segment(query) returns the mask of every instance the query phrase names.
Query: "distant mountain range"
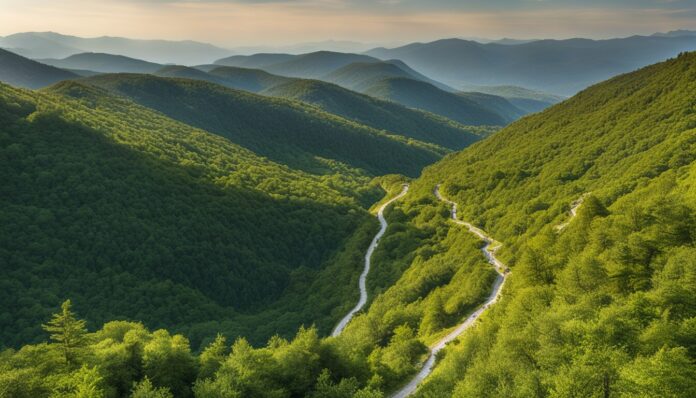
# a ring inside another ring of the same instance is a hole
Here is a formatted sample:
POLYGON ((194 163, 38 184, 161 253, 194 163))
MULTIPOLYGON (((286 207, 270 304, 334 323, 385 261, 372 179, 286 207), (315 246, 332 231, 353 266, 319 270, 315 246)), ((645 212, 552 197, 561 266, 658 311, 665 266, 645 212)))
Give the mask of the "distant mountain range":
POLYGON ((321 78, 338 69, 354 63, 363 62, 379 62, 379 59, 365 55, 349 53, 345 53, 326 51, 320 51, 316 52, 298 55, 284 54, 257 54, 249 56, 232 56, 215 61, 214 63, 219 65, 245 67, 262 69, 272 73, 285 76, 307 78, 321 78))
POLYGON ((60 34, 52 32, 26 32, 0 37, 0 47, 4 48, 26 57, 35 59, 56 58, 64 58, 76 54, 88 52, 107 53, 136 58, 158 63, 199 64, 207 63, 230 54, 231 51, 210 44, 192 41, 144 40, 140 40, 106 36, 94 38, 85 38, 60 34))
POLYGON ((163 65, 124 56, 102 53, 83 53, 72 55, 63 59, 38 59, 39 62, 64 69, 87 70, 102 73, 152 73, 162 68, 163 65))
POLYGON ((77 78, 78 74, 30 60, 26 58, 0 48, 0 81, 19 87, 30 88, 40 88, 62 80, 77 78))
MULTIPOLYGON (((500 97, 471 93, 458 94, 454 88, 425 76, 398 59, 383 61, 366 55, 339 53, 322 51, 301 55, 279 54, 259 54, 248 56, 234 56, 215 61, 216 64, 240 67, 257 68, 277 75, 316 79, 334 83, 348 89, 393 102, 412 108, 424 110, 450 119, 466 125, 504 125, 530 112, 526 109, 541 110, 555 101, 537 102, 532 105, 526 104, 525 108, 519 107, 500 97)), ((204 66, 203 70, 211 70, 208 66, 204 66)))
POLYGON ((416 43, 392 49, 380 48, 370 50, 365 54, 382 59, 400 59, 418 71, 444 83, 457 88, 469 85, 516 85, 563 95, 570 95, 597 82, 677 55, 682 52, 696 50, 696 36, 687 31, 650 36, 636 36, 618 39, 600 40, 577 39, 561 40, 543 40, 512 45, 494 43, 486 44, 458 39, 439 40, 431 43, 416 43))
MULTIPOLYGON (((358 120, 380 121, 375 128, 403 125, 382 120, 385 115, 402 114, 408 109, 402 108, 394 114, 394 109, 375 117, 367 114, 375 103, 373 99, 366 98, 348 90, 356 91, 383 100, 432 113, 428 118, 438 115, 463 125, 474 126, 503 126, 527 113, 545 108, 553 102, 535 102, 532 107, 518 106, 500 96, 470 93, 456 93, 454 89, 420 74, 400 60, 381 61, 364 55, 322 52, 294 56, 261 54, 256 56, 228 58, 217 62, 245 65, 266 65, 265 70, 212 64, 194 68, 177 65, 163 65, 123 56, 99 53, 85 53, 73 55, 63 59, 46 59, 39 63, 8 52, 6 66, 1 62, 7 76, 3 81, 23 87, 38 88, 63 80, 97 75, 103 73, 143 73, 166 77, 194 79, 252 92, 301 100, 321 107, 327 111, 358 120), (32 64, 36 71, 36 81, 21 80, 23 64, 32 64), (356 100, 363 103, 372 102, 370 107, 359 106, 356 110, 347 109, 348 104, 357 105, 356 100), (324 84, 298 81, 307 78, 329 82, 324 84), (347 89, 342 90, 327 83, 335 83, 347 89), (282 74, 272 74, 266 70, 278 71, 282 74), (289 92, 292 88, 299 89, 297 93, 289 92), (283 89, 272 90, 283 84, 283 89)), ((451 149, 459 149, 471 142, 466 138, 436 142, 451 149)))

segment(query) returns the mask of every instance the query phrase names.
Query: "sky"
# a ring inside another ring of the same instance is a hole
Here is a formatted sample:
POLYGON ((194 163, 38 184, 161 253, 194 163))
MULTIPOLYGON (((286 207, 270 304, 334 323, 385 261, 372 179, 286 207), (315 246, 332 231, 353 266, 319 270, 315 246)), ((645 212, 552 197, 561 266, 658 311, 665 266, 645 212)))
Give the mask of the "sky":
POLYGON ((225 47, 284 45, 329 40, 347 40, 374 44, 425 41, 452 37, 473 38, 558 38, 581 37, 596 38, 619 37, 680 29, 696 29, 696 0, 347 0, 0 0, 0 35, 29 31, 51 31, 86 37, 107 35, 147 39, 195 40, 209 42, 225 47))

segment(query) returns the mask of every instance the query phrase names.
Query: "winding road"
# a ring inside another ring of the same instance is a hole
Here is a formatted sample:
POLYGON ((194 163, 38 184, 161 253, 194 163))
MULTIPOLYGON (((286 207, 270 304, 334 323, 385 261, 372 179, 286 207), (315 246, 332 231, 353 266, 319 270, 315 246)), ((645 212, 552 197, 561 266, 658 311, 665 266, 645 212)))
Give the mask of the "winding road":
POLYGON ((409 396, 415 392, 419 385, 433 370, 438 352, 445 348, 446 345, 457 338, 465 331, 470 328, 486 309, 495 303, 501 295, 502 287, 510 270, 495 256, 495 252, 503 245, 501 243, 488 236, 485 232, 469 223, 457 219, 457 204, 442 197, 439 191, 439 184, 435 187, 434 194, 438 199, 447 203, 451 206, 451 218, 455 223, 465 226, 474 234, 485 241, 482 251, 490 264, 494 267, 498 274, 492 288, 492 292, 484 303, 480 306, 451 332, 443 338, 430 347, 430 353, 425 363, 420 371, 403 387, 392 395, 392 398, 404 398, 409 396))
MULTIPOLYGON (((447 203, 451 206, 451 219, 456 223, 467 227, 469 231, 485 241, 482 250, 488 261, 495 269, 498 275, 493 285, 491 294, 485 302, 450 333, 430 347, 430 354, 419 373, 402 388, 392 395, 392 398, 406 398, 415 392, 419 385, 433 370, 437 354, 450 342, 454 340, 465 331, 471 327, 484 311, 496 302, 500 296, 503 285, 510 270, 495 256, 495 252, 503 245, 489 236, 482 230, 467 222, 461 221, 457 218, 457 204, 443 197, 440 193, 438 183, 433 192, 438 199, 447 203)), ((570 217, 567 222, 556 227, 559 231, 566 227, 576 215, 579 208, 588 194, 586 193, 571 204, 570 217)))
POLYGON ((380 239, 385 233, 388 225, 384 216, 384 211, 390 204, 406 195, 409 188, 409 184, 404 184, 401 192, 396 196, 383 204, 378 211, 377 216, 381 226, 379 231, 374 237, 364 257, 364 268, 359 278, 359 283, 360 297, 358 302, 354 308, 336 325, 331 335, 335 337, 341 334, 354 315, 364 307, 367 301, 366 278, 369 273, 371 264, 371 258, 374 251, 378 244, 380 239))

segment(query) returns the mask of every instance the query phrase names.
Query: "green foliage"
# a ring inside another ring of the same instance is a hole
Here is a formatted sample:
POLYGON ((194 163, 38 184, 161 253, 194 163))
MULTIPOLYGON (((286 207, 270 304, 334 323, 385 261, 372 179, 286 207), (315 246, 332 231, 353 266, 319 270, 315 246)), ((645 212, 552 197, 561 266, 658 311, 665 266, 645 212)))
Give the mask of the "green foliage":
POLYGON ((155 386, 168 388, 178 396, 190 396, 190 386, 195 379, 197 372, 196 363, 190 351, 188 340, 180 335, 171 336, 167 331, 159 330, 153 333, 151 338, 143 348, 143 372, 155 386))
MULTIPOLYGON (((69 300, 46 326, 54 341, 0 352, 0 397, 101 396, 246 397, 378 397, 399 387, 420 368, 430 344, 460 322, 488 296, 496 275, 480 251, 482 242, 449 219, 449 209, 433 197, 432 188, 441 182, 445 195, 460 203, 460 216, 482 226, 504 244, 500 254, 512 268, 502 296, 467 333, 444 350, 433 373, 418 392, 419 396, 534 397, 689 397, 696 394, 696 216, 696 147, 696 112, 692 98, 696 88, 696 53, 600 84, 543 113, 525 119, 426 170, 406 197, 388 210, 389 228, 376 249, 368 282, 370 305, 355 317, 339 337, 319 338, 349 306, 362 250, 375 231, 362 204, 379 190, 375 187, 348 196, 349 189, 367 183, 368 176, 354 170, 339 175, 319 176, 281 166, 214 136, 93 88, 74 84, 58 87, 67 97, 0 87, 1 155, 11 172, 3 174, 3 214, 3 258, 2 302, 23 304, 2 311, 3 328, 17 318, 16 330, 31 330, 27 308, 41 315, 44 303, 92 288, 104 291, 133 283, 125 293, 150 315, 174 305, 194 309, 197 322, 212 314, 225 321, 193 324, 190 328, 211 343, 199 354, 193 353, 185 336, 127 321, 108 322, 94 333, 85 333, 85 323, 73 316, 69 300), (163 261, 136 262, 150 251, 134 252, 130 234, 156 244, 142 229, 172 239, 172 247, 196 243, 166 258, 171 274, 150 273, 163 261), (230 349, 221 335, 212 340, 210 330, 239 330, 240 320, 248 326, 272 319, 274 324, 256 336, 273 335, 263 347, 239 336, 230 349), (221 242, 230 234, 229 248, 246 249, 175 262, 206 242, 221 242), (228 258, 249 261, 238 267, 213 268, 216 279, 195 278, 200 261, 208 268, 228 258), (101 186, 96 190, 54 176, 50 171, 85 170, 85 179, 101 186), (285 331, 316 317, 321 329, 301 327, 292 339, 270 332, 287 315, 285 331), (284 303, 255 303, 252 286, 284 303), (164 276, 174 287, 170 302, 157 290, 164 276), (231 306, 238 311, 262 310, 225 319, 222 313, 231 306), (255 173, 260 170, 280 176, 273 185, 255 173), (583 198, 576 216, 569 220, 570 203, 583 198), (250 178, 234 181, 231 163, 250 178), (249 219, 215 229, 219 219, 244 220, 249 219), (106 284, 125 270, 136 276, 106 284), (265 291, 275 269, 286 271, 265 291), (125 219, 148 220, 127 229, 125 219), (67 217, 79 218, 67 228, 59 228, 67 217), (140 189, 160 195, 139 198, 140 189), (226 288, 236 281, 239 297, 226 288), (181 225, 194 235, 176 235, 181 225), (166 211, 145 206, 151 199, 166 211), (75 198, 51 187, 67 187, 75 198), (146 299, 166 301, 148 308, 146 299), (285 310, 310 304, 297 313, 285 310), (196 216, 179 222, 189 211, 196 216), (112 207, 121 200, 130 206, 112 207), (103 226, 93 218, 111 221, 103 226)), ((392 175, 372 181, 393 194, 404 178, 392 175)), ((105 304, 85 300, 84 314, 104 314, 105 304)))
POLYGON ((215 340, 205 348, 199 357, 199 378, 206 379, 213 377, 223 362, 228 351, 225 337, 219 334, 218 334, 215 340))
MULTIPOLYGON (((375 255, 375 267, 384 271, 393 264, 408 270, 376 273, 370 277, 369 284, 373 301, 369 309, 357 317, 339 337, 320 339, 316 328, 301 328, 291 341, 275 335, 265 346, 256 348, 243 338, 237 338, 230 350, 222 336, 218 336, 198 355, 193 354, 185 337, 160 330, 149 332, 142 324, 122 321, 110 322, 87 336, 83 352, 76 360, 75 365, 92 369, 101 377, 93 380, 105 397, 125 396, 180 397, 291 397, 299 396, 376 398, 400 385, 418 369, 426 352, 426 344, 445 329, 457 323, 487 296, 494 275, 480 253, 478 241, 466 231, 447 221, 447 211, 430 197, 422 196, 396 206, 388 215, 390 226, 375 255), (405 248, 392 244, 401 239, 411 241, 405 248)), ((21 391, 29 391, 36 397, 48 396, 59 380, 76 380, 70 368, 64 364, 59 344, 41 344, 3 353, 0 368, 0 388, 16 388, 17 379, 22 378, 21 391)), ((386 176, 378 180, 392 195, 401 188, 403 177, 386 176)), ((74 390, 73 384, 60 382, 74 390)), ((338 306, 339 315, 345 309, 338 306)))
POLYGON ((146 377, 140 382, 135 384, 132 391, 131 398, 173 398, 173 394, 166 388, 162 387, 155 387, 149 379, 146 377))
POLYGON ((50 397, 73 398, 103 398, 106 396, 101 386, 103 381, 96 367, 90 368, 83 366, 80 369, 71 373, 59 376, 55 382, 55 387, 50 397))

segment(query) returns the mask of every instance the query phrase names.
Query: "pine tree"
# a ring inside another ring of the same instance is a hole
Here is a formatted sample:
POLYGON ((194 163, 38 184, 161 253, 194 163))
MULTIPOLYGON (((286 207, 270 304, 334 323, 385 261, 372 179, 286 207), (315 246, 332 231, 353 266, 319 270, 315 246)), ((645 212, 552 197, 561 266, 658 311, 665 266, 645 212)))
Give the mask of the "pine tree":
POLYGON ((71 300, 66 300, 61 306, 61 312, 54 314, 51 320, 41 327, 50 334, 50 338, 57 344, 61 346, 65 360, 70 365, 75 364, 77 350, 85 344, 87 331, 85 321, 76 318, 75 314, 71 310, 71 300))

